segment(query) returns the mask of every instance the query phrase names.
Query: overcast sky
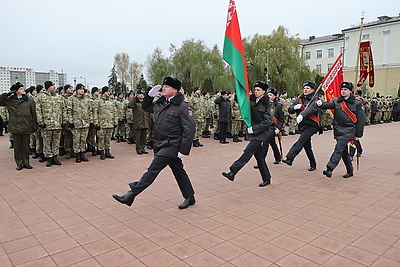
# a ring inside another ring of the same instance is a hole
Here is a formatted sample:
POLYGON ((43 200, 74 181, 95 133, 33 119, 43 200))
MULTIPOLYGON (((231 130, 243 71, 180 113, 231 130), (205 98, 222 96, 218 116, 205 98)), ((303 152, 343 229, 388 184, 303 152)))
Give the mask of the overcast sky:
MULTIPOLYGON (((222 49, 229 0, 77 0, 5 0, 1 2, 0 19, 0 66, 13 67, 27 67, 46 72, 50 70, 67 73, 69 82, 72 83, 73 77, 78 77, 77 82, 84 82, 80 77, 85 77, 89 87, 106 85, 113 63, 114 54, 125 52, 134 60, 142 65, 148 56, 159 46, 167 57, 170 43, 180 46, 182 42, 188 39, 203 40, 210 49, 215 43, 222 49)), ((319 36, 341 33, 341 30, 360 23, 361 11, 365 11, 365 22, 375 21, 379 15, 398 16, 400 11, 398 0, 370 0, 360 1, 338 0, 334 1, 312 0, 305 1, 289 0, 270 1, 266 0, 235 0, 243 38, 257 34, 269 34, 280 25, 285 26, 293 36, 297 34, 302 39, 312 35, 319 36)))

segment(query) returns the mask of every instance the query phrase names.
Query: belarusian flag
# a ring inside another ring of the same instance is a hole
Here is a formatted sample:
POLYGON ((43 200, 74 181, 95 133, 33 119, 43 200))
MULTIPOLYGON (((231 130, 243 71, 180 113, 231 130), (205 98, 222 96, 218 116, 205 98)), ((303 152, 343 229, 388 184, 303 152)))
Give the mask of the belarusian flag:
POLYGON ((250 95, 250 91, 248 83, 248 78, 247 73, 245 56, 244 51, 236 9, 235 1, 230 0, 229 4, 226 28, 224 44, 223 51, 223 59, 231 66, 235 78, 236 92, 238 103, 240 109, 241 115, 245 123, 249 126, 251 126, 251 114, 249 97, 250 95))
MULTIPOLYGON (((322 84, 325 89, 325 95, 326 101, 332 101, 333 98, 337 98, 341 95, 340 88, 340 84, 344 81, 343 76, 343 63, 342 52, 338 57, 333 65, 328 72, 324 78, 322 82, 322 84)), ((334 112, 334 109, 330 111, 334 112)))

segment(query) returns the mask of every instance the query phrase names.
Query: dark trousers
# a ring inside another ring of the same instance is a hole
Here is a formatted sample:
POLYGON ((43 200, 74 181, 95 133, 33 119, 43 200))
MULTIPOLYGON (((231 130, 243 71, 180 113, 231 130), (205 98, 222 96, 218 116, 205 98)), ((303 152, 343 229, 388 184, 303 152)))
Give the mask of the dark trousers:
POLYGON ((335 146, 334 151, 332 154, 330 159, 326 166, 333 170, 336 168, 340 161, 340 159, 342 159, 346 167, 346 169, 348 173, 352 173, 353 172, 353 168, 348 151, 347 142, 348 144, 349 140, 336 140, 337 142, 335 146))
POLYGON ((135 129, 136 145, 136 151, 139 152, 145 151, 146 140, 147 132, 147 128, 143 129, 135 129))
POLYGON ((299 138, 297 142, 293 145, 289 151, 286 156, 286 158, 292 161, 294 161, 295 157, 299 154, 303 147, 305 151, 310 163, 310 167, 316 167, 316 162, 312 149, 311 141, 311 137, 317 132, 317 128, 311 127, 306 127, 301 133, 299 138))
POLYGON ((4 123, 1 117, 0 118, 0 135, 3 135, 4 127, 4 123))
POLYGON ((270 142, 263 142, 262 146, 263 146, 264 159, 266 157, 268 152, 269 146, 270 145, 273 152, 275 161, 281 161, 282 159, 281 154, 276 142, 275 137, 271 139, 270 142))
POLYGON ((17 165, 25 164, 29 164, 29 150, 30 138, 30 134, 13 134, 14 150, 14 158, 17 165))
POLYGON ((172 171, 173 175, 174 175, 182 194, 185 199, 190 197, 194 195, 194 190, 191 183, 189 178, 183 166, 182 160, 179 158, 172 158, 156 155, 148 168, 147 172, 145 172, 139 181, 130 183, 129 185, 135 196, 139 194, 154 182, 159 173, 168 165, 172 171))
POLYGON ((230 166, 230 170, 234 173, 237 174, 247 163, 251 158, 254 154, 255 160, 256 158, 258 168, 260 173, 262 177, 263 182, 270 181, 271 175, 268 168, 266 163, 265 158, 266 153, 262 144, 262 141, 255 140, 251 140, 246 147, 243 153, 238 160, 237 160, 230 166))
POLYGON ((227 135, 228 130, 229 122, 219 122, 219 140, 222 141, 226 141, 227 135))
POLYGON ((356 149, 357 150, 357 154, 360 155, 362 154, 363 150, 361 144, 359 140, 354 140, 354 144, 356 147, 355 149, 353 146, 349 146, 349 153, 351 157, 354 157, 355 153, 356 149))

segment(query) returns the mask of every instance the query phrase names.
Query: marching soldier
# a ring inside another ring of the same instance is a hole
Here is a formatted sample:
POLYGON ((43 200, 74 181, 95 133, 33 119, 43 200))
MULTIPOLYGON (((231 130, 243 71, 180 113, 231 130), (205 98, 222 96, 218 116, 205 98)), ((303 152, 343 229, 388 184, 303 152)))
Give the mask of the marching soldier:
POLYGON ((66 109, 67 111, 67 116, 66 121, 68 124, 68 126, 71 130, 73 137, 73 151, 76 156, 76 162, 79 163, 82 161, 89 161, 84 154, 86 151, 86 142, 90 124, 91 118, 91 107, 89 101, 89 99, 85 97, 84 92, 84 85, 80 83, 76 85, 76 92, 72 96, 68 98, 66 109))
POLYGON ((114 101, 110 97, 110 91, 108 86, 103 86, 101 93, 101 97, 95 101, 94 110, 94 119, 95 129, 97 130, 98 142, 98 147, 100 151, 100 157, 103 161, 107 158, 115 158, 110 152, 110 143, 112 134, 118 123, 117 113, 114 101))
POLYGON ((40 94, 37 98, 36 107, 37 119, 41 132, 43 139, 43 150, 44 156, 47 160, 46 167, 50 167, 54 164, 57 165, 61 165, 61 162, 57 158, 59 151, 61 132, 63 121, 64 101, 60 95, 56 94, 55 89, 54 83, 50 81, 45 81, 45 91, 40 94))

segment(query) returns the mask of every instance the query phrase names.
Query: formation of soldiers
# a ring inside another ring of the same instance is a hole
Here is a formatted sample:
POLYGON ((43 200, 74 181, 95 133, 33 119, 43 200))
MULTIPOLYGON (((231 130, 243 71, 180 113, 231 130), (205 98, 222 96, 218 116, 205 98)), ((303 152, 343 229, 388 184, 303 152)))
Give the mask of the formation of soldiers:
MULTIPOLYGON (((146 93, 140 90, 133 92, 113 94, 107 86, 101 88, 93 87, 90 91, 85 88, 83 84, 77 84, 74 89, 70 84, 56 89, 52 81, 47 81, 44 86, 40 85, 26 89, 27 94, 35 100, 39 128, 37 132, 31 134, 30 146, 33 159, 39 158, 39 162, 46 162, 46 166, 61 165, 58 156, 65 156, 65 159, 75 158, 76 162, 90 161, 85 155, 85 151, 95 156, 99 155, 101 159, 112 158, 110 142, 114 140, 119 143, 136 144, 135 130, 141 129, 140 136, 145 135, 145 145, 148 149, 152 149, 153 127, 153 115, 144 111, 144 118, 134 113, 134 103, 140 103, 138 95, 146 93)), ((186 100, 192 104, 196 126, 196 132, 193 142, 193 147, 202 147, 201 138, 211 138, 211 129, 213 129, 215 140, 220 140, 219 131, 219 105, 214 102, 222 94, 228 94, 227 102, 231 104, 231 112, 227 138, 232 138, 232 142, 241 142, 246 132, 247 126, 242 119, 237 101, 233 92, 218 91, 213 94, 203 91, 199 87, 195 87, 190 95, 184 93, 186 100)), ((372 97, 362 97, 360 90, 357 97, 362 101, 366 117, 366 124, 388 123, 399 118, 400 98, 395 99, 390 96, 372 97)), ((283 107, 284 119, 283 136, 298 134, 296 115, 288 113, 288 108, 297 97, 289 97, 286 92, 282 92, 278 98, 283 107)), ((324 131, 332 129, 333 118, 329 110, 322 112, 320 125, 324 131)), ((0 136, 3 135, 3 127, 7 131, 8 112, 4 107, 0 107, 0 136)), ((140 143, 136 149, 138 155, 147 154, 144 145, 140 143)), ((10 148, 13 148, 13 137, 9 134, 10 148)), ((230 143, 224 140, 223 144, 230 143)))

